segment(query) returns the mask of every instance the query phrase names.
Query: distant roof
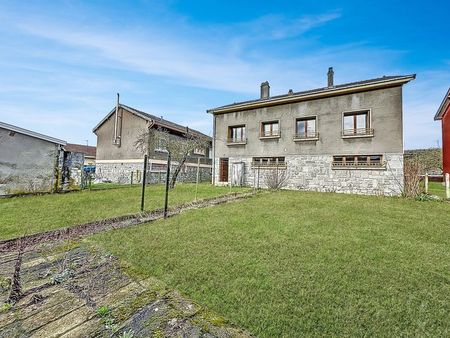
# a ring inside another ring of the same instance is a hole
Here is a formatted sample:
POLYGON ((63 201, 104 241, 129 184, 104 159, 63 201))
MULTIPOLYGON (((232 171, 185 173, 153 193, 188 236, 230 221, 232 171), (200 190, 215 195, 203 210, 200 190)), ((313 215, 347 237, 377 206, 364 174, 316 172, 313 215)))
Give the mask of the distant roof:
POLYGON ((434 120, 440 120, 448 109, 448 108, 450 105, 450 88, 449 88, 440 105, 434 117, 434 120))
MULTIPOLYGON (((153 115, 136 109, 123 104, 119 104, 119 108, 120 107, 135 115, 152 122, 161 127, 177 131, 181 133, 185 133, 188 131, 193 134, 199 137, 203 137, 205 138, 212 139, 211 137, 196 130, 178 124, 153 115)), ((109 117, 115 113, 115 108, 113 108, 108 115, 104 118, 94 127, 93 132, 95 132, 109 117)))
POLYGON ((0 122, 0 128, 6 129, 15 132, 32 137, 47 141, 53 143, 61 145, 66 145, 67 143, 68 142, 62 140, 45 135, 32 131, 22 128, 9 124, 2 122, 0 122))
POLYGON ((65 149, 66 151, 82 153, 86 155, 86 156, 95 157, 96 155, 96 147, 92 146, 83 145, 77 144, 72 144, 68 143, 65 147, 65 149))
POLYGON ((395 86, 404 84, 416 78, 416 74, 411 74, 412 75, 387 76, 361 81, 342 84, 329 87, 325 87, 304 91, 297 92, 274 96, 268 98, 251 100, 230 104, 207 110, 208 113, 218 114, 241 110, 257 108, 275 105, 302 101, 324 97, 328 97, 341 95, 349 93, 395 86))

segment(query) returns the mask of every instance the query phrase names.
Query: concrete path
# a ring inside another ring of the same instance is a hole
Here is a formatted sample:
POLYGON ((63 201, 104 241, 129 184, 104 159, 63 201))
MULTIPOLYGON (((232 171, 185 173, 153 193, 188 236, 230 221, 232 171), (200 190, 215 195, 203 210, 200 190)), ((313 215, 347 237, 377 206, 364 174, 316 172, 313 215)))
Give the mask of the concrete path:
POLYGON ((22 262, 17 262, 18 252, 4 252, 0 254, 0 337, 177 337, 251 337, 248 333, 230 324, 222 317, 187 299, 157 280, 151 278, 144 280, 134 279, 123 272, 115 258, 105 253, 75 242, 65 242, 40 244, 22 253, 22 262), (13 283, 18 289, 18 301, 10 307, 8 301, 13 283))

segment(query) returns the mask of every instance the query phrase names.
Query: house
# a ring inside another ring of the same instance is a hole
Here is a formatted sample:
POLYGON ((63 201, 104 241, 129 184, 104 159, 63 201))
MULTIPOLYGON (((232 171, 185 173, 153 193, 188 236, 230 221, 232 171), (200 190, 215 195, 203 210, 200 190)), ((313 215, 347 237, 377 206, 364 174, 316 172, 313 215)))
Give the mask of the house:
POLYGON ((52 191, 58 188, 58 180, 60 169, 59 164, 62 160, 64 156, 64 151, 65 141, 5 123, 0 122, 0 195, 20 193, 25 192, 52 191))
POLYGON ((75 144, 68 143, 65 147, 65 150, 70 152, 72 153, 81 154, 78 156, 81 156, 83 160, 82 159, 82 164, 85 166, 95 166, 96 152, 96 147, 94 146, 75 144))
POLYGON ((450 88, 449 88, 442 101, 435 115, 434 120, 441 120, 442 128, 442 146, 443 170, 443 174, 450 173, 450 88))
POLYGON ((213 116, 213 183, 217 185, 232 183, 260 187, 268 186, 275 172, 286 188, 364 194, 400 195, 403 187, 403 133, 402 86, 415 78, 415 75, 397 76, 388 76, 357 82, 334 85, 334 70, 330 67, 328 71, 328 86, 321 88, 299 92, 290 91, 284 95, 270 96, 270 87, 268 81, 261 84, 261 94, 259 99, 231 104, 208 110, 213 116))
MULTIPOLYGON (((207 139, 212 143, 212 138, 200 132, 128 106, 120 103, 118 98, 116 105, 98 124, 93 130, 97 137, 96 170, 96 179, 101 180, 121 183, 140 182, 142 177, 143 161, 143 153, 135 146, 139 136, 151 129, 162 129, 168 132, 172 136, 181 140, 186 139, 187 134, 207 139)), ((203 149, 195 149, 187 159, 182 171, 177 178, 181 181, 195 181, 197 167, 200 166, 200 178, 204 181, 210 181, 212 169, 210 154, 210 147, 203 149)), ((163 182, 167 168, 167 153, 163 146, 156 147, 150 154, 148 165, 147 182, 163 182)))

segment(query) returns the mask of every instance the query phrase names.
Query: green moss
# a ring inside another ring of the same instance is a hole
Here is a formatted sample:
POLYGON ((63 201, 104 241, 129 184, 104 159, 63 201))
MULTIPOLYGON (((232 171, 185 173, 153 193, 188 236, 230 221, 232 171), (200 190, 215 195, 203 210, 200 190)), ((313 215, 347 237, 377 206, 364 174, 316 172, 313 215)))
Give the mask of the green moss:
POLYGON ((205 309, 203 309, 199 315, 202 318, 206 321, 210 323, 215 326, 221 327, 227 324, 228 321, 223 317, 212 311, 205 309))
POLYGON ((0 294, 1 294, 9 290, 11 286, 11 278, 7 277, 0 276, 0 294))
POLYGON ((13 306, 9 303, 5 303, 1 306, 0 307, 0 313, 5 313, 9 311, 12 307, 13 306))
POLYGON ((123 303, 116 309, 115 309, 113 313, 115 317, 118 321, 123 322, 129 318, 140 309, 146 305, 154 302, 157 298, 156 292, 151 290, 147 290, 139 294, 135 298, 129 299, 123 303))
POLYGON ((165 337, 164 333, 161 329, 157 329, 153 332, 152 337, 153 338, 163 338, 165 337))
POLYGON ((41 249, 42 254, 45 256, 50 256, 55 255, 62 254, 80 247, 80 242, 75 240, 68 240, 64 241, 60 244, 54 245, 53 243, 48 246, 43 246, 41 249))

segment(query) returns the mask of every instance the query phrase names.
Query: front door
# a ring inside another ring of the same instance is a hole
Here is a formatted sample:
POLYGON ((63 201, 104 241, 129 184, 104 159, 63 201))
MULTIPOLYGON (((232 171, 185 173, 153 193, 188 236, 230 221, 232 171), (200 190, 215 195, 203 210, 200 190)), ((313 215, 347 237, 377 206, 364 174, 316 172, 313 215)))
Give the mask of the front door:
POLYGON ((228 182, 228 165, 229 161, 228 158, 220 158, 219 163, 219 182, 228 182))

